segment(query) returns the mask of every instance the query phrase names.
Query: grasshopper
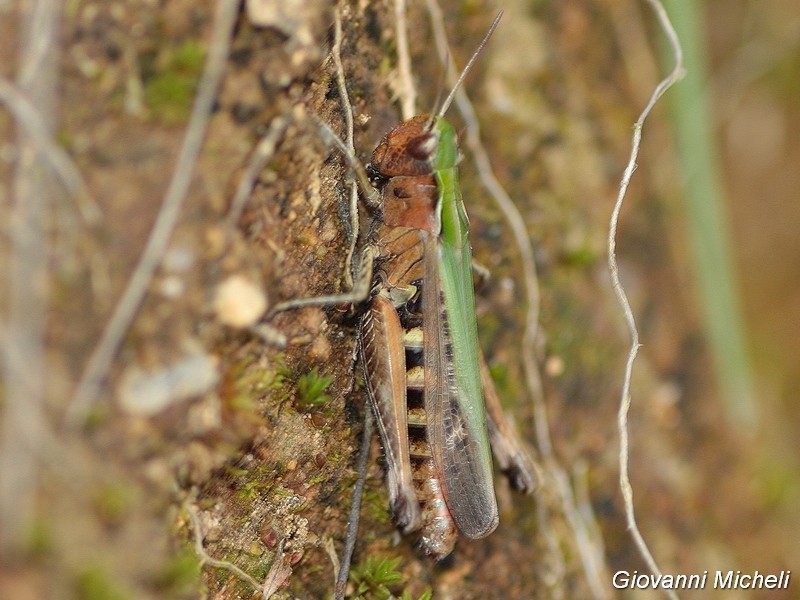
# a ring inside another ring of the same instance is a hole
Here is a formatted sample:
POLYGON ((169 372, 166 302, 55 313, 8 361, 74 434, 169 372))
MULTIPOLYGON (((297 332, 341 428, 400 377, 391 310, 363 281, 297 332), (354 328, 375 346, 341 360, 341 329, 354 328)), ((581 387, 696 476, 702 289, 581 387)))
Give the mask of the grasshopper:
MULTIPOLYGON (((472 540, 487 536, 497 527, 499 519, 493 483, 492 453, 517 490, 530 493, 535 488, 535 467, 505 419, 478 342, 469 224, 458 182, 458 145, 454 127, 443 118, 454 94, 497 25, 499 14, 436 115, 420 115, 399 123, 379 142, 365 171, 353 158, 350 166, 360 178, 366 201, 374 210, 360 264, 363 291, 352 294, 359 302, 358 346, 367 392, 376 416, 384 450, 390 506, 396 525, 406 533, 420 530, 423 549, 437 560, 449 555, 459 534, 472 540)), ((327 297, 294 302, 275 309, 331 302, 342 298, 327 297)))

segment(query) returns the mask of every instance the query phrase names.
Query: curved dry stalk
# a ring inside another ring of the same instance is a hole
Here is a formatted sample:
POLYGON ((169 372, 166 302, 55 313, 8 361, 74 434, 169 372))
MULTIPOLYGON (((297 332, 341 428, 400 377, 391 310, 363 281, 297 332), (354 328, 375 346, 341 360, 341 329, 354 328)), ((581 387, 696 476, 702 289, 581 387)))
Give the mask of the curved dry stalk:
POLYGON ((41 477, 38 452, 49 443, 45 414, 46 383, 49 372, 46 348, 47 331, 49 266, 52 252, 48 227, 52 218, 51 193, 41 159, 42 155, 54 165, 53 156, 64 158, 53 142, 54 109, 60 61, 57 33, 62 12, 60 3, 52 0, 26 2, 20 13, 20 56, 18 68, 18 89, 3 78, 0 96, 14 115, 18 124, 16 145, 19 155, 15 167, 12 186, 12 200, 7 210, 8 253, 3 293, 4 319, 0 326, 0 362, 4 396, 0 424, 0 552, 12 555, 26 541, 35 518, 37 486, 41 477))
POLYGON ((416 115, 416 104, 417 92, 415 87, 411 70, 411 63, 408 36, 408 29, 406 16, 407 8, 407 0, 394 0, 398 65, 398 72, 400 81, 401 113, 404 120, 411 118, 416 115))
POLYGON ((87 224, 97 223, 101 216, 100 210, 90 193, 87 185, 75 163, 66 151, 57 145, 44 124, 48 121, 19 88, 6 78, 0 77, 0 100, 8 109, 25 132, 36 150, 45 159, 69 194, 75 197, 80 214, 87 224))
MULTIPOLYGON (((238 577, 252 586, 254 590, 259 591, 262 589, 262 585, 250 575, 234 564, 227 561, 215 559, 208 554, 205 549, 203 543, 203 535, 201 526, 199 516, 193 506, 186 504, 185 509, 189 515, 191 520, 194 537, 194 545, 195 551, 203 564, 207 564, 213 567, 227 570, 233 573, 238 577)), ((277 555, 283 550, 279 547, 277 555)))
MULTIPOLYGON (((633 502, 633 492, 629 476, 629 437, 627 417, 631 404, 631 397, 630 393, 633 365, 640 347, 638 331, 628 298, 620 281, 615 251, 619 217, 627 190, 634 171, 640 148, 643 124, 653 107, 670 86, 679 81, 683 74, 682 50, 676 33, 663 6, 659 0, 647 0, 655 12, 659 23, 668 39, 675 61, 673 69, 655 88, 646 106, 634 124, 630 157, 619 186, 619 192, 609 221, 608 236, 608 266, 612 281, 613 288, 623 312, 631 338, 631 345, 625 368, 618 417, 618 427, 620 439, 619 461, 620 473, 620 486, 624 501, 627 524, 639 552, 654 575, 661 576, 661 571, 651 553, 638 527, 636 520, 633 502)), ((673 590, 664 590, 667 596, 674 599, 679 598, 673 590)))
POLYGON ((243 176, 238 185, 227 216, 225 225, 228 235, 235 228, 240 218, 260 172, 273 156, 278 142, 289 124, 287 117, 279 116, 272 120, 268 129, 256 146, 251 156, 243 176))
MULTIPOLYGON (((341 56, 342 36, 343 38, 341 12, 338 8, 335 12, 334 43, 332 51, 332 55, 336 70, 337 85, 345 118, 346 128, 346 137, 345 146, 349 155, 355 156, 354 139, 354 123, 352 106, 349 99, 341 56)), ((349 183, 350 191, 348 234, 350 238, 348 251, 345 262, 345 281, 347 288, 353 288, 353 258, 358 240, 359 230, 358 201, 358 186, 356 182, 351 180, 349 183)))
POLYGON ((238 0, 219 0, 216 8, 208 56, 186 132, 175 169, 160 210, 143 252, 116 307, 87 363, 66 413, 67 422, 74 427, 82 424, 101 391, 102 384, 123 339, 131 324, 166 249, 180 214, 207 128, 216 93, 225 68, 232 34, 239 7, 238 0))
POLYGON ((368 406, 365 410, 364 424, 357 468, 359 475, 353 490, 346 540, 342 555, 335 587, 335 600, 343 600, 347 581, 350 569, 351 560, 358 534, 358 528, 360 517, 361 500, 367 472, 372 435, 373 421, 372 409, 368 406))
POLYGON ((327 536, 322 539, 321 545, 331 562, 333 573, 333 582, 335 587, 338 580, 338 575, 340 568, 340 561, 336 551, 335 544, 331 536, 327 536))

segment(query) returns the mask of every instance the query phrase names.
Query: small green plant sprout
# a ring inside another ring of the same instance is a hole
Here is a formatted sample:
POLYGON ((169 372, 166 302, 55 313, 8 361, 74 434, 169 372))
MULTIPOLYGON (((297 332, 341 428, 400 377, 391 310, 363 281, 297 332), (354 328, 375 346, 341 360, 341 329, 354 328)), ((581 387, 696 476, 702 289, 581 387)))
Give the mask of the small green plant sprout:
MULTIPOLYGON (((392 591, 401 587, 405 578, 397 568, 401 560, 400 558, 387 558, 369 557, 351 572, 351 578, 355 586, 353 597, 359 600, 385 600, 398 597, 397 593, 392 591)), ((427 588, 417 600, 430 600, 433 592, 427 588)), ((402 600, 412 600, 412 595, 404 589, 401 596, 402 600)))
POLYGON ((331 397, 324 393, 334 378, 328 376, 320 375, 317 367, 300 377, 297 383, 297 395, 296 406, 301 410, 312 410, 321 408, 329 402, 331 397))

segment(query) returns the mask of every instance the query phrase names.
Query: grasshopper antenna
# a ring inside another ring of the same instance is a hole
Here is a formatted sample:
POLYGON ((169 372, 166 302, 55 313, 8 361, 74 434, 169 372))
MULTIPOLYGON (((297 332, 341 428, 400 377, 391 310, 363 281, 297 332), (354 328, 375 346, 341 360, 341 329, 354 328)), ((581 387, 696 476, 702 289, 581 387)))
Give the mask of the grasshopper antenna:
POLYGON ((427 132, 431 132, 435 118, 436 106, 438 106, 441 100, 445 83, 446 77, 450 62, 449 54, 446 52, 444 59, 442 60, 443 66, 439 75, 439 80, 437 84, 437 93, 435 101, 433 104, 433 108, 426 122, 424 129, 427 132))
POLYGON ((479 55, 487 43, 489 39, 495 30, 504 12, 501 9, 493 21, 483 39, 462 71, 458 79, 446 99, 438 113, 437 117, 443 117, 453 100, 456 92, 460 86, 479 55))

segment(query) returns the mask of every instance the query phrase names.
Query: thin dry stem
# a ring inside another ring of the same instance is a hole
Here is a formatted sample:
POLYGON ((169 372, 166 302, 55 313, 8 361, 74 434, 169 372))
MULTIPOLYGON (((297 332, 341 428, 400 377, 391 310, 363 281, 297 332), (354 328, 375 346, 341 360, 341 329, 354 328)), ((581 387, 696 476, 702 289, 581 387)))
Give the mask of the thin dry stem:
POLYGON ((411 118, 416 115, 416 102, 417 94, 411 70, 411 63, 408 36, 408 29, 406 16, 407 10, 406 0, 394 0, 397 45, 398 71, 400 86, 401 113, 404 120, 411 118))
POLYGON ((322 546, 329 559, 331 562, 333 574, 333 583, 335 588, 338 578, 338 574, 340 570, 340 561, 336 551, 335 544, 331 536, 326 536, 322 541, 322 546))
POLYGON ((82 374, 67 412, 67 421, 72 427, 81 425, 99 396, 103 382, 122 341, 133 320, 165 251, 180 214, 207 128, 217 89, 226 65, 230 42, 239 7, 238 0, 219 0, 216 9, 208 56, 178 160, 160 210, 144 250, 110 319, 82 374))
POLYGON ((101 213, 77 167, 68 153, 56 144, 45 124, 49 121, 21 90, 6 78, 0 77, 0 100, 8 109, 22 128, 35 149, 47 162, 69 194, 75 196, 80 214, 87 224, 97 223, 100 219, 101 213))
MULTIPOLYGON (((674 69, 655 88, 648 103, 634 125, 630 156, 619 187, 619 192, 609 221, 608 236, 608 266, 614 290, 623 313, 631 338, 631 344, 624 374, 618 417, 618 427, 620 439, 619 464, 620 468, 620 486, 625 506, 627 524, 638 550, 653 574, 660 577, 661 571, 651 553, 638 527, 634 511, 633 492, 629 476, 629 437, 627 417, 631 404, 630 391, 633 367, 640 345, 638 331, 628 298, 620 281, 615 250, 619 217, 630 181, 636 168, 636 161, 640 148, 643 124, 653 107, 667 89, 679 80, 683 73, 681 46, 676 33, 663 6, 659 0, 647 0, 655 12, 660 25, 668 39, 675 61, 674 69)), ((664 590, 667 596, 674 599, 679 598, 674 591, 664 590)))
POLYGON ((267 131, 256 146, 251 156, 244 174, 238 185, 226 219, 226 230, 229 232, 233 230, 241 217, 242 213, 251 194, 259 174, 274 155, 277 144, 288 125, 289 121, 286 117, 277 117, 271 122, 267 131))
POLYGON ((252 586, 254 590, 259 591, 262 589, 262 585, 250 575, 234 564, 227 561, 215 559, 208 554, 205 549, 203 543, 203 534, 199 517, 194 507, 188 504, 184 506, 191 519, 194 539, 195 552, 200 558, 202 563, 217 568, 221 568, 229 571, 233 573, 238 577, 252 586))
MULTIPOLYGON (((547 551, 543 552, 542 563, 540 571, 543 575, 543 580, 548 590, 548 596, 554 600, 561 600, 567 597, 565 591, 563 583, 567 572, 566 565, 560 541, 552 524, 552 514, 545 502, 539 501, 536 505, 536 513, 538 530, 545 541, 547 546, 547 551)), ((550 484, 543 482, 542 486, 550 484)))
POLYGON ((271 598, 284 584, 292 573, 292 569, 284 552, 284 545, 285 541, 283 538, 278 544, 276 550, 270 569, 260 589, 262 598, 267 599, 271 598))
POLYGON ((572 481, 579 513, 592 540, 592 544, 599 548, 604 548, 604 542, 602 536, 602 532, 600 528, 592 505, 589 484, 589 470, 587 462, 581 459, 574 464, 572 481))
POLYGON ((354 488, 351 503, 347 534, 335 589, 335 600, 343 600, 353 552, 358 535, 361 501, 369 460, 369 454, 371 443, 373 423, 373 416, 371 408, 367 407, 365 411, 362 439, 357 468, 359 476, 354 488))
POLYGON ((604 546, 591 533, 599 528, 596 523, 588 522, 578 507, 572 485, 566 471, 557 461, 554 455, 544 459, 545 468, 548 475, 548 480, 556 491, 559 499, 562 512, 573 533, 573 538, 593 597, 599 600, 606 600, 612 597, 608 584, 609 579, 605 563, 604 546))
MULTIPOLYGON (((41 150, 53 146, 54 108, 59 70, 58 25, 61 18, 61 4, 52 0, 41 0, 26 4, 21 12, 21 41, 18 83, 19 91, 3 79, 4 96, 19 124, 17 141, 18 157, 13 182, 13 202, 8 213, 9 253, 4 294, 7 308, 2 329, 3 416, 0 431, 0 549, 11 554, 21 543, 33 524, 36 491, 39 478, 38 452, 47 439, 41 436, 48 426, 44 418, 46 377, 49 373, 45 350, 48 301, 49 262, 51 251, 47 230, 51 216, 51 193, 41 159, 41 150)), ((52 153, 43 153, 52 162, 52 153)))
POLYGON ((593 520, 593 513, 580 510, 575 495, 572 483, 566 471, 553 459, 545 462, 552 482, 560 498, 562 511, 572 531, 584 572, 587 576, 587 580, 594 599, 609 600, 612 596, 607 584, 609 579, 605 563, 604 545, 593 533, 598 530, 598 525, 593 520))
MULTIPOLYGON (((345 118, 346 128, 346 147, 349 155, 355 155, 354 140, 354 124, 352 107, 347 89, 344 70, 341 58, 342 32, 342 23, 341 12, 339 8, 335 12, 335 39, 332 51, 332 55, 336 69, 337 85, 345 118)), ((349 214, 350 218, 348 233, 350 237, 348 251, 345 262, 345 282, 348 289, 353 287, 353 257, 355 253, 359 232, 358 201, 358 186, 356 182, 351 180, 349 184, 350 190, 349 214)))

